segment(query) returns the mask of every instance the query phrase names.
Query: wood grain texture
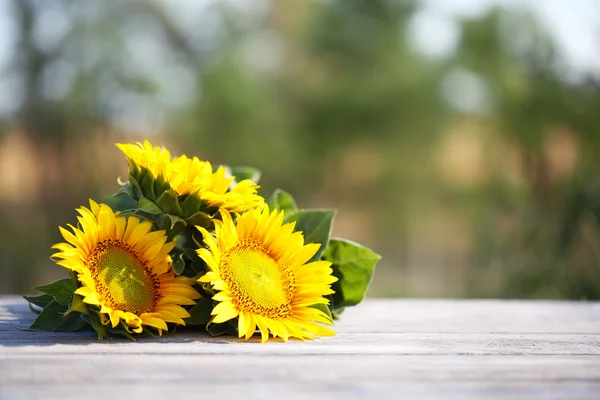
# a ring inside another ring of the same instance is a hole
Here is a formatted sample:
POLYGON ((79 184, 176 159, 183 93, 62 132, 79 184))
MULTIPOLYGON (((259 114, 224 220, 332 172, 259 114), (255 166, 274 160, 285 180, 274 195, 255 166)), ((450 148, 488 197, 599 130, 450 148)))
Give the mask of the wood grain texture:
POLYGON ((370 398, 393 399, 406 397, 464 399, 486 398, 600 399, 600 303, 443 300, 368 300, 356 308, 347 310, 335 327, 338 336, 304 343, 299 342, 259 344, 257 340, 243 342, 234 338, 213 338, 202 332, 188 331, 158 339, 142 339, 135 343, 121 339, 110 339, 98 342, 93 333, 40 333, 18 331, 17 327, 25 327, 34 319, 24 301, 14 297, 0 298, 0 399, 96 399, 105 398, 152 399, 156 398, 199 399, 208 396, 293 399, 370 398))

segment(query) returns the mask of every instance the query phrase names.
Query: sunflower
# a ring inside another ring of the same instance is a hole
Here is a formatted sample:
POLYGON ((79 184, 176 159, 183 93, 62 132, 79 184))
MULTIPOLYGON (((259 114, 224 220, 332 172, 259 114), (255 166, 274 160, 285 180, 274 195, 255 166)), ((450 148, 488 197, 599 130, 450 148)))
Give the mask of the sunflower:
POLYGON ((207 203, 209 207, 223 208, 233 212, 241 212, 255 207, 264 202, 264 198, 257 194, 258 185, 247 178, 239 182, 232 188, 232 184, 235 180, 235 176, 227 176, 227 169, 220 165, 213 173, 213 167, 209 161, 200 161, 197 157, 189 158, 185 155, 179 156, 172 159, 168 150, 160 147, 153 147, 148 140, 143 143, 131 144, 115 144, 126 156, 131 168, 146 168, 155 179, 161 176, 168 182, 170 186, 179 196, 186 195, 196 195, 207 203))
POLYGON ((116 215, 110 207, 90 200, 90 209, 84 207, 78 208, 80 229, 70 225, 72 232, 60 227, 61 234, 68 243, 59 243, 52 247, 60 252, 53 255, 59 265, 75 272, 81 285, 74 293, 82 296, 85 303, 99 307, 99 311, 103 325, 111 324, 114 329, 122 321, 126 322, 125 329, 141 334, 145 326, 156 328, 160 334, 168 329, 166 323, 186 324, 182 320, 190 315, 181 305, 193 305, 200 295, 192 286, 195 282, 187 277, 174 277, 169 254, 176 243, 167 241, 164 231, 151 231, 152 223, 148 221, 142 222, 135 216, 128 217, 116 215))
POLYGON ((337 280, 332 274, 331 263, 327 261, 316 261, 307 263, 319 249, 319 244, 305 244, 302 232, 294 232, 295 222, 282 225, 284 214, 275 210, 270 213, 267 205, 247 212, 240 216, 235 225, 229 212, 222 211, 222 222, 216 223, 215 238, 206 229, 199 227, 207 247, 198 249, 198 255, 207 263, 209 271, 198 280, 203 283, 210 283, 216 292, 212 299, 219 302, 212 311, 212 323, 222 323, 238 317, 238 336, 247 339, 253 335, 258 326, 264 343, 269 337, 269 333, 286 341, 290 338, 313 339, 313 335, 324 336, 334 336, 332 331, 315 323, 332 324, 331 320, 323 311, 311 306, 330 303, 324 296, 334 293, 329 285, 337 280))

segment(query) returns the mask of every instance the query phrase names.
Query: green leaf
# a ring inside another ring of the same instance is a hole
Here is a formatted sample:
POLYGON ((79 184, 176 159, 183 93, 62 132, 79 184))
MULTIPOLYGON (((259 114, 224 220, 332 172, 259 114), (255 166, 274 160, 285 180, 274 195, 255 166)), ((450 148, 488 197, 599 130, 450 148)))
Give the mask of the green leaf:
POLYGON ((123 194, 119 191, 111 196, 106 197, 104 202, 109 206, 110 206, 113 211, 118 212, 122 212, 127 210, 136 209, 138 202, 134 199, 132 195, 128 194, 123 194))
POLYGON ((71 303, 68 310, 66 311, 64 315, 67 316, 74 312, 78 312, 80 313, 89 315, 89 312, 87 304, 83 302, 83 298, 79 295, 74 294, 72 298, 71 303))
POLYGON ((211 313, 214 307, 214 303, 212 299, 208 298, 202 298, 197 301, 197 304, 192 307, 189 311, 190 317, 184 320, 186 322, 186 326, 201 325, 206 325, 210 321, 211 317, 211 313))
POLYGON ((166 213, 174 215, 182 215, 182 211, 180 206, 179 206, 177 193, 172 190, 167 190, 158 198, 157 203, 160 208, 166 213))
POLYGON ((359 244, 342 239, 331 239, 329 246, 323 255, 323 259, 332 262, 333 275, 337 277, 339 281, 332 283, 332 288, 335 292, 332 296, 333 303, 332 308, 338 315, 341 308, 355 305, 359 303, 363 300, 374 272, 375 266, 380 258, 380 256, 369 249, 359 244))
POLYGON ((152 215, 155 215, 163 213, 163 212, 159 206, 151 200, 143 196, 142 196, 139 201, 137 206, 138 210, 139 210, 152 215))
POLYGON ((41 294, 43 295, 31 296, 23 296, 23 298, 32 304, 42 308, 46 307, 50 302, 54 300, 54 297, 48 294, 41 294))
POLYGON ((64 305, 62 305, 54 300, 46 306, 30 326, 29 329, 34 330, 42 330, 43 327, 53 323, 63 317, 63 312, 66 310, 64 305))
POLYGON ((255 183, 258 183, 261 177, 261 172, 257 169, 252 167, 244 166, 235 167, 231 168, 231 174, 235 177, 235 181, 238 182, 248 179, 255 183))
POLYGON ((35 287, 35 289, 48 294, 54 297, 57 302, 64 305, 68 305, 74 292, 76 288, 75 282, 70 278, 65 278, 48 284, 35 287))
POLYGON ((80 330, 86 325, 86 321, 79 317, 79 314, 73 314, 68 316, 64 316, 65 306, 54 300, 47 305, 38 316, 34 322, 29 327, 30 330, 46 331, 55 331, 68 332, 80 330))
POLYGON ((335 214, 335 210, 299 210, 301 211, 294 212, 285 216, 284 221, 285 223, 296 222, 295 231, 302 231, 304 236, 304 243, 318 243, 322 244, 319 250, 311 260, 316 260, 320 259, 328 245, 331 233, 333 218, 335 214))
POLYGON ((59 320, 50 326, 46 326, 43 330, 50 330, 57 332, 71 332, 83 330, 87 325, 86 321, 81 318, 81 314, 77 313, 66 316, 64 316, 59 320))
POLYGON ((280 189, 276 189, 272 194, 268 201, 269 208, 272 210, 276 208, 283 211, 286 214, 298 211, 296 204, 292 196, 288 193, 280 189))
POLYGON ((37 315, 39 315, 43 309, 39 309, 35 307, 30 303, 28 303, 28 306, 29 310, 37 315))

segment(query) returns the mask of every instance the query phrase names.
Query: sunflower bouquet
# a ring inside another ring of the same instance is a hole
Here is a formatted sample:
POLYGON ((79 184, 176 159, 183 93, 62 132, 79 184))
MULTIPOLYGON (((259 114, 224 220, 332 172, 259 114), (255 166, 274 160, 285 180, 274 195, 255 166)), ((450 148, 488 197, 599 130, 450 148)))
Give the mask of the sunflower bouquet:
POLYGON ((65 241, 55 245, 52 260, 69 271, 70 277, 36 288, 44 294, 25 297, 37 317, 28 329, 38 331, 66 331, 95 330, 99 339, 113 335, 122 335, 132 339, 139 335, 160 336, 165 332, 180 330, 208 331, 213 336, 229 334, 248 339, 259 331, 263 343, 271 338, 307 340, 335 334, 325 325, 332 325, 346 307, 356 305, 363 299, 379 256, 367 248, 344 239, 330 238, 335 211, 299 209, 290 194, 278 189, 266 200, 258 193, 260 173, 251 167, 232 168, 185 156, 172 157, 167 149, 146 143, 116 144, 125 156, 130 169, 127 182, 119 181, 120 189, 101 204, 90 199, 89 206, 78 207, 77 226, 58 227, 65 241))

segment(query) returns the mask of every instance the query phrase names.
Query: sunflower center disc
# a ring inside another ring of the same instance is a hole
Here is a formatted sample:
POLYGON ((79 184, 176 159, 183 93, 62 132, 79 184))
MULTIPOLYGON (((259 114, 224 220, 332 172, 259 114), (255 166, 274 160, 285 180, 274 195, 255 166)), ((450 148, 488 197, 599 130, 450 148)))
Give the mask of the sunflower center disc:
POLYGON ((104 292, 104 297, 112 303, 113 308, 137 314, 150 311, 154 307, 155 293, 153 281, 138 260, 128 250, 115 246, 109 246, 96 253, 96 282, 100 285, 100 290, 104 292))
POLYGON ((252 311, 268 317, 284 317, 290 311, 291 283, 292 277, 277 262, 261 249, 252 246, 240 245, 229 252, 225 257, 224 262, 223 277, 231 286, 233 293, 234 300, 247 311, 252 311))

